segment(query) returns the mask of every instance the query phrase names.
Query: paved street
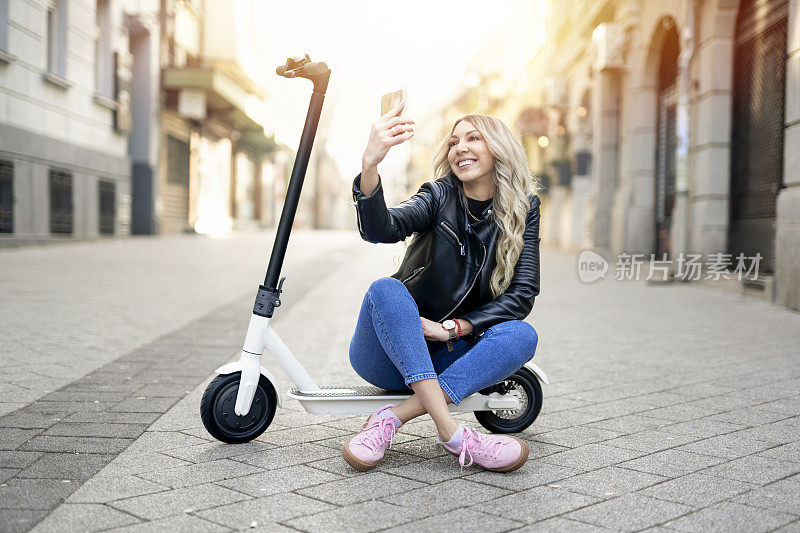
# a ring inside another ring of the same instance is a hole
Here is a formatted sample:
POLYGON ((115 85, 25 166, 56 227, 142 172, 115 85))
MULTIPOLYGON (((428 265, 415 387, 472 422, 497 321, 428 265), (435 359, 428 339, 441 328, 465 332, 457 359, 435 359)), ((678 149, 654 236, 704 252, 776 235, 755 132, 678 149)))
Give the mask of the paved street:
MULTIPOLYGON (((457 461, 434 443, 432 423, 426 418, 403 425, 383 463, 370 473, 358 473, 341 460, 339 449, 365 418, 309 415, 286 396, 271 426, 259 439, 245 445, 223 445, 208 436, 199 418, 200 397, 216 366, 231 360, 241 345, 255 290, 263 275, 273 234, 255 234, 226 239, 175 237, 0 250, 0 351, 3 367, 0 427, 0 531, 343 531, 403 530, 426 531, 800 531, 800 315, 753 298, 698 285, 647 285, 644 281, 580 283, 572 253, 542 249, 542 292, 529 319, 540 339, 535 360, 549 375, 542 414, 521 436, 531 446, 531 459, 520 471, 507 474, 486 472, 475 466, 459 471, 457 461)), ((364 291, 373 279, 391 273, 403 247, 370 245, 345 232, 294 232, 287 257, 285 293, 274 323, 281 336, 320 384, 360 383, 347 361, 347 348, 364 291)), ((284 393, 292 385, 278 367, 265 357, 284 393)), ((466 424, 479 428, 472 415, 458 415, 466 424)))

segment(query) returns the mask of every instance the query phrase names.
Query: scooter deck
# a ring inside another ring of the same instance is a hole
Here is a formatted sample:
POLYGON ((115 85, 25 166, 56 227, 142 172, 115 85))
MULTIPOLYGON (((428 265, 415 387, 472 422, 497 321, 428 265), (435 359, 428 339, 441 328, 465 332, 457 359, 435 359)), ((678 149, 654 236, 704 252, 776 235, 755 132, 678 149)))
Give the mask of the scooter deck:
MULTIPOLYGON (((286 393, 290 398, 298 400, 306 411, 313 414, 360 414, 371 413, 390 403, 399 403, 412 395, 413 391, 391 391, 368 385, 358 386, 332 386, 322 387, 317 391, 300 391, 296 386, 286 393)), ((502 397, 496 393, 487 397, 477 393, 461 401, 459 405, 449 404, 449 409, 454 412, 468 412, 495 409, 515 409, 519 407, 519 399, 512 397, 502 397)))

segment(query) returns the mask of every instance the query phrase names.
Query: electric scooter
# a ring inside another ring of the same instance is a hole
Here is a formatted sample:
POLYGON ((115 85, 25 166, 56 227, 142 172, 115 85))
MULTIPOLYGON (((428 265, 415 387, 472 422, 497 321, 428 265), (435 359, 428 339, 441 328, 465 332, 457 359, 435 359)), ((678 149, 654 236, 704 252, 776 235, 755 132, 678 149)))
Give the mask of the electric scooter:
MULTIPOLYGON (((244 343, 239 359, 216 369, 217 377, 210 382, 203 395, 200 408, 203 424, 213 437, 225 443, 244 443, 256 438, 268 428, 282 400, 275 377, 261 365, 262 353, 267 350, 296 385, 287 392, 287 396, 298 401, 311 414, 369 414, 389 403, 399 403, 411 396, 412 391, 389 391, 373 386, 318 386, 309 374, 281 339, 270 323, 275 311, 281 304, 280 296, 285 279, 279 277, 298 203, 331 72, 324 62, 312 62, 307 54, 303 57, 290 58, 276 69, 277 74, 289 78, 304 78, 313 81, 313 92, 270 258, 264 284, 259 286, 244 343)), ((509 377, 466 398, 458 405, 449 405, 452 412, 474 412, 477 422, 493 433, 512 433, 524 430, 538 417, 542 404, 542 383, 549 383, 545 374, 535 363, 529 362, 509 377)))

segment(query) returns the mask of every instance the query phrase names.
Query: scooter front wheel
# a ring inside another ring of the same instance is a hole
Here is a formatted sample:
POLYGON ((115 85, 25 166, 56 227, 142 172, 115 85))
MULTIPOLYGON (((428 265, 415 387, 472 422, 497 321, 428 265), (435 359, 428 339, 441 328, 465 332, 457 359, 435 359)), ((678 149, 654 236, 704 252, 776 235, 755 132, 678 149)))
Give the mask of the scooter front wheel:
POLYGON ((528 369, 523 367, 501 382, 479 392, 486 394, 494 392, 516 396, 520 403, 520 408, 512 410, 505 409, 489 411, 478 411, 474 413, 476 420, 485 428, 494 433, 515 433, 523 431, 531 425, 538 416, 541 410, 543 397, 541 385, 535 375, 528 369))
POLYGON ((244 416, 237 415, 234 411, 240 380, 241 372, 217 376, 207 387, 202 398, 200 408, 202 421, 208 432, 214 437, 222 442, 234 444, 248 442, 256 438, 267 429, 275 414, 277 406, 277 394, 272 384, 262 375, 255 393, 250 411, 244 416))

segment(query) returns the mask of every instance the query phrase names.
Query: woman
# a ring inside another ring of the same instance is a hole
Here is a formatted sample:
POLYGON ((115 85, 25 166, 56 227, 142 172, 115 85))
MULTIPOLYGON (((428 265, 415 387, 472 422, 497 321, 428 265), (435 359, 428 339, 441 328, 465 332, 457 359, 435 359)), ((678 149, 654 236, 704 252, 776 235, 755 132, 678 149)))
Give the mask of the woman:
POLYGON ((436 425, 437 441, 458 458, 463 469, 467 458, 489 470, 512 471, 522 466, 528 457, 529 447, 516 437, 483 434, 459 424, 450 413, 447 403, 459 404, 464 398, 511 375, 534 355, 538 337, 533 327, 522 320, 529 314, 539 290, 539 202, 522 145, 499 119, 483 115, 468 115, 458 120, 434 157, 434 170, 438 179, 424 184, 412 198, 388 210, 377 168, 390 148, 414 136, 414 121, 400 116, 404 102, 374 123, 362 160, 362 173, 354 179, 353 192, 361 237, 370 242, 394 243, 414 235, 397 274, 374 281, 365 296, 349 351, 352 366, 364 380, 387 390, 413 390, 413 396, 398 405, 387 405, 370 416, 359 433, 342 446, 343 458, 356 469, 369 470, 379 462, 399 427, 405 422, 428 412, 436 425))

